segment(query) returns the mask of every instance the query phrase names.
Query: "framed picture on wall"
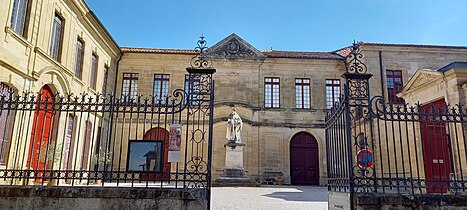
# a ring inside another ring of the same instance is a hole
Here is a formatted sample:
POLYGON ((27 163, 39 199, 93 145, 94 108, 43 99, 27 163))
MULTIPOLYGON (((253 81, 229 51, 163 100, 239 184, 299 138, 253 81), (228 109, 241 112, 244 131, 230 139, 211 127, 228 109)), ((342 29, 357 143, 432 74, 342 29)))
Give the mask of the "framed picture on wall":
POLYGON ((162 155, 163 148, 163 141, 133 140, 130 140, 129 143, 127 163, 127 171, 136 172, 162 172, 163 154, 162 155))

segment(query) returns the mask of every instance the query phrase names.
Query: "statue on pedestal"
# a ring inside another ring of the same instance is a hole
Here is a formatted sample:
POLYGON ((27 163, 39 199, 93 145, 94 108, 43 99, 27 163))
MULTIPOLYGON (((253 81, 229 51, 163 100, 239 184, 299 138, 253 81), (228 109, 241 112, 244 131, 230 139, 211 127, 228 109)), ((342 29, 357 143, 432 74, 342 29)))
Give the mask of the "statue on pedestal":
POLYGON ((226 150, 225 161, 225 166, 223 171, 220 177, 215 182, 220 186, 257 186, 255 180, 249 178, 244 168, 243 161, 244 161, 243 156, 244 148, 245 144, 242 141, 241 134, 243 123, 235 108, 234 107, 232 111, 229 115, 227 122, 227 127, 226 138, 228 141, 224 146, 226 150))
POLYGON ((227 128, 226 137, 228 141, 224 146, 228 146, 232 148, 232 149, 236 147, 237 146, 244 146, 244 145, 241 140, 241 132, 243 124, 243 123, 235 108, 234 108, 232 112, 229 116, 227 123, 227 128))
POLYGON ((241 132, 243 124, 243 123, 240 117, 237 113, 235 107, 232 112, 229 116, 229 118, 227 122, 227 130, 226 137, 229 143, 230 142, 237 143, 241 143, 241 132))

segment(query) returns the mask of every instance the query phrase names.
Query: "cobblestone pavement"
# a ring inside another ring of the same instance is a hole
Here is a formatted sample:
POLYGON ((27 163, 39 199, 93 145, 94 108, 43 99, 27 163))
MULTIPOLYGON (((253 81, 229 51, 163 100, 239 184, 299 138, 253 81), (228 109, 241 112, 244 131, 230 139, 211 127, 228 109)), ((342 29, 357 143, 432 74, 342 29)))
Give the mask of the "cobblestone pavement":
POLYGON ((264 186, 262 187, 213 187, 211 199, 212 200, 211 209, 214 210, 259 210, 263 209, 270 210, 323 210, 327 209, 328 202, 327 187, 305 186, 264 186))

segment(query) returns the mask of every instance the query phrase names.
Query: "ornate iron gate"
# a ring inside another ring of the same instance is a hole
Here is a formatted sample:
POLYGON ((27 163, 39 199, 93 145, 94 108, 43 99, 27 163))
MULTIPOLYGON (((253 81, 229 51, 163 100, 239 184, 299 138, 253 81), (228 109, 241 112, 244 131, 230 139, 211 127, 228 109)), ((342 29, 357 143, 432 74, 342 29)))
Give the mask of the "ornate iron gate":
POLYGON ((0 185, 36 185, 81 186, 86 185, 127 187, 174 188, 205 188, 209 208, 211 179, 212 139, 214 91, 213 69, 203 53, 206 49, 206 41, 202 37, 196 49, 201 53, 193 58, 191 67, 187 68, 189 74, 188 87, 176 90, 168 97, 132 95, 90 95, 85 93, 78 95, 71 94, 63 95, 57 93, 50 95, 43 91, 37 94, 30 93, 18 94, 11 90, 3 91, 0 94, 1 143, 0 185))
POLYGON ((328 183, 328 188, 331 193, 343 193, 348 195, 349 208, 354 209, 354 197, 358 194, 386 193, 395 194, 424 194, 428 193, 447 194, 454 194, 465 193, 467 189, 466 165, 467 161, 466 147, 467 115, 467 107, 461 104, 449 106, 445 104, 444 100, 426 105, 393 104, 384 100, 384 96, 377 96, 370 99, 370 79, 372 75, 367 73, 367 68, 363 62, 363 55, 358 44, 354 44, 351 52, 346 60, 346 66, 347 72, 341 76, 345 79, 344 92, 341 98, 326 115, 326 128, 328 183))

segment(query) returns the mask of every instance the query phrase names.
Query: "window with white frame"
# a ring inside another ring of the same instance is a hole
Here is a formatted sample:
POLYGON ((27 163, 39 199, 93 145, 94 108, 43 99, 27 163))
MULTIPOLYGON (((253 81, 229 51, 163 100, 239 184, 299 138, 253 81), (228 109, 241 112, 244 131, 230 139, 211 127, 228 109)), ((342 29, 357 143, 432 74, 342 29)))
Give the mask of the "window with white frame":
POLYGON ((265 80, 265 88, 264 92, 265 94, 264 99, 264 103, 266 108, 279 108, 280 106, 280 78, 274 77, 266 77, 265 80))
POLYGON ((339 102, 340 98, 340 93, 341 89, 340 84, 340 80, 338 79, 326 79, 326 107, 327 109, 331 109, 334 105, 335 103, 339 102))
POLYGON ((187 95, 187 97, 185 97, 184 102, 186 105, 188 98, 189 98, 191 102, 191 105, 198 105, 200 104, 199 99, 200 101, 200 78, 193 75, 190 78, 190 75, 185 75, 185 80, 184 91, 187 95))
POLYGON ((123 97, 125 101, 130 101, 131 99, 135 99, 137 98, 138 82, 138 73, 123 73, 122 86, 122 99, 123 97))
POLYGON ((296 100, 296 104, 295 108, 300 109, 310 109, 311 107, 311 102, 310 104, 311 99, 310 94, 310 79, 304 78, 297 78, 295 80, 296 96, 295 94, 296 100))
POLYGON ((153 94, 155 102, 158 103, 165 104, 167 101, 169 86, 170 75, 166 74, 154 74, 154 90, 153 94))

